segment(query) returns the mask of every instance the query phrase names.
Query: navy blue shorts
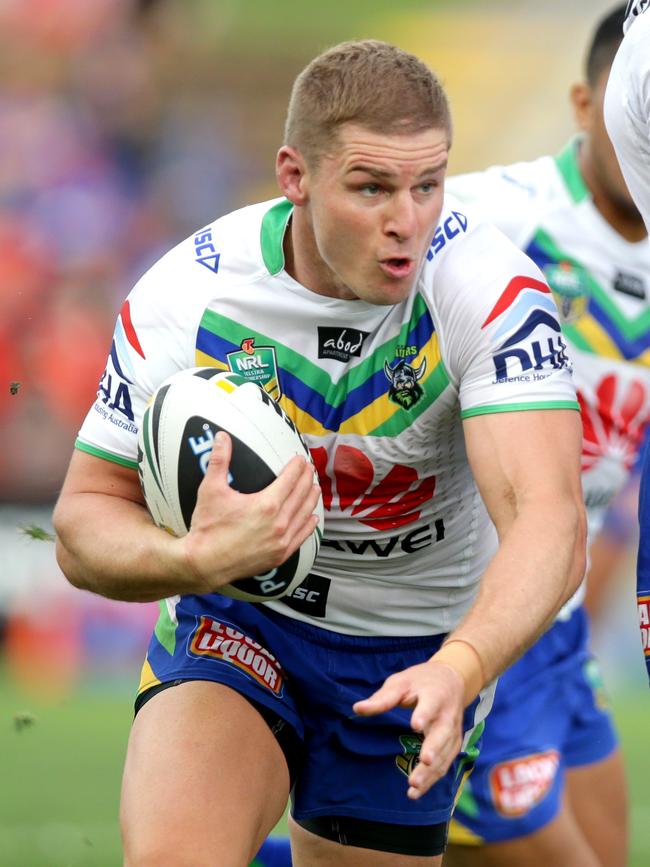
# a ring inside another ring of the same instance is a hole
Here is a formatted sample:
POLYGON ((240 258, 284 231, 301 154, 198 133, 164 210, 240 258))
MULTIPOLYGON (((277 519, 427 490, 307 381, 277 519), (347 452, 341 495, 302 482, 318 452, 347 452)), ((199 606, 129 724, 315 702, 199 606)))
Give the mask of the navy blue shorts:
POLYGON ((215 595, 182 597, 174 609, 161 602, 161 614, 144 663, 139 693, 141 697, 165 684, 188 680, 209 680, 229 685, 259 707, 273 712, 294 731, 301 753, 292 793, 292 814, 297 821, 334 816, 411 826, 435 825, 448 822, 458 790, 477 752, 482 724, 476 725, 478 700, 465 711, 465 747, 444 778, 417 802, 406 797, 408 775, 418 761, 421 739, 410 727, 411 710, 398 708, 376 717, 360 718, 352 712, 352 703, 373 693, 389 675, 425 661, 439 648, 444 636, 401 638, 362 637, 343 635, 294 620, 267 608, 215 595))
POLYGON ((565 622, 557 621, 524 656, 499 679, 492 709, 486 722, 480 756, 459 800, 450 829, 449 839, 451 843, 472 844, 508 841, 533 833, 552 821, 559 811, 566 769, 601 761, 615 750, 617 739, 597 663, 588 652, 588 625, 585 611, 581 607, 565 622))

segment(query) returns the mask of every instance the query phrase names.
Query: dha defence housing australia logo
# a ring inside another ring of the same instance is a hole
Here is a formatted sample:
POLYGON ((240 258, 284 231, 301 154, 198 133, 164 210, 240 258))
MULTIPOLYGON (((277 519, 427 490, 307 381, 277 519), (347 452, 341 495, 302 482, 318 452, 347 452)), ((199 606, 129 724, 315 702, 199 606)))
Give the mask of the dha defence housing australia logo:
POLYGON ((482 329, 488 328, 489 339, 493 349, 493 359, 496 383, 518 380, 542 379, 549 375, 550 371, 570 367, 569 361, 562 335, 556 307, 547 284, 525 274, 512 278, 483 323, 482 329))

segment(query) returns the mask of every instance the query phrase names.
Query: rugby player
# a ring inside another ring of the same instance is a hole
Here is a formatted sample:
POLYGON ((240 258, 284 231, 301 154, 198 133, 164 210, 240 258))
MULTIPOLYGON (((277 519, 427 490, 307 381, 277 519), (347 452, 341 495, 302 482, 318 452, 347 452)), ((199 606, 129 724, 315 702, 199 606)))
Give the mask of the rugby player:
MULTIPOLYGON (((625 36, 613 64, 605 100, 605 121, 630 191, 647 225, 650 229, 650 17, 648 0, 629 0, 624 24, 625 36)), ((650 677, 650 453, 647 449, 641 475, 639 506, 640 535, 637 568, 637 597, 642 644, 647 670, 650 677)))
POLYGON ((579 477, 580 417, 556 310, 540 271, 505 236, 443 196, 451 130, 448 103, 439 82, 420 60, 384 42, 364 41, 340 44, 314 59, 296 79, 276 168, 282 197, 223 216, 169 252, 140 279, 123 306, 99 394, 81 429, 55 514, 59 563, 73 585, 107 596, 134 601, 164 599, 144 666, 124 771, 121 820, 126 865, 242 867, 248 864, 292 797, 291 833, 297 867, 434 867, 440 865, 454 800, 476 754, 495 678, 537 638, 578 586, 584 571, 585 525, 579 477), (314 530, 318 491, 310 465, 295 459, 270 487, 244 496, 227 485, 231 440, 219 434, 198 497, 189 534, 177 539, 154 526, 144 506, 137 475, 137 431, 147 399, 165 376, 198 363, 234 370, 241 352, 258 357, 256 381, 273 392, 307 439, 319 477, 326 512, 325 537, 312 573, 291 597, 264 605, 241 602, 218 594, 223 584, 276 567, 314 530))

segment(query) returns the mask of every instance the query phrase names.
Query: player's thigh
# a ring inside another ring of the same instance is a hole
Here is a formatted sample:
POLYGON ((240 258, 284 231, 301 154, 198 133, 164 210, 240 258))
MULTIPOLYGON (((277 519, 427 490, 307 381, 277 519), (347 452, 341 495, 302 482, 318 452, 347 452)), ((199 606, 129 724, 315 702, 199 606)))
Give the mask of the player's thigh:
POLYGON ((342 845, 311 833, 289 818, 292 852, 292 867, 439 867, 442 863, 442 856, 414 856, 381 852, 376 850, 342 845))
POLYGON ((443 867, 552 867, 605 867, 605 864, 600 864, 578 824, 567 807, 563 805, 555 819, 539 830, 526 836, 500 843, 485 843, 481 845, 471 846, 450 845, 444 857, 443 867))
POLYGON ((627 861, 628 839, 628 806, 625 774, 621 751, 617 749, 604 759, 595 763, 566 769, 566 795, 572 812, 588 839, 601 864, 607 867, 624 867, 627 861))
POLYGON ((284 754, 264 719, 244 697, 225 685, 204 681, 190 681, 159 692, 143 705, 136 716, 129 741, 122 788, 121 819, 126 867, 190 867, 245 867, 284 811, 289 791, 289 774, 284 754))

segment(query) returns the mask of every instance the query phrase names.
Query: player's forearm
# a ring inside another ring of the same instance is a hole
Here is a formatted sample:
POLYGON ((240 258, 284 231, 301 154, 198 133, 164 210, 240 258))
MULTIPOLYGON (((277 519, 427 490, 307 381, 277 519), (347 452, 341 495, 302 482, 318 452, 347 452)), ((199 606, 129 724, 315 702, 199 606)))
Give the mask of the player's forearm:
POLYGON ((54 524, 57 534, 57 560, 68 580, 75 586, 107 597, 128 601, 146 602, 181 593, 200 592, 193 575, 182 558, 182 551, 176 539, 154 525, 144 506, 120 498, 92 493, 79 493, 59 503, 54 514, 54 524))
POLYGON ((499 549, 482 578, 480 589, 473 606, 458 627, 450 634, 444 656, 448 662, 460 670, 468 686, 466 697, 470 701, 479 689, 501 673, 525 652, 548 627, 561 607, 577 588, 584 574, 586 529, 583 511, 579 503, 566 502, 562 507, 553 502, 543 509, 538 502, 522 507, 501 541, 499 549))

